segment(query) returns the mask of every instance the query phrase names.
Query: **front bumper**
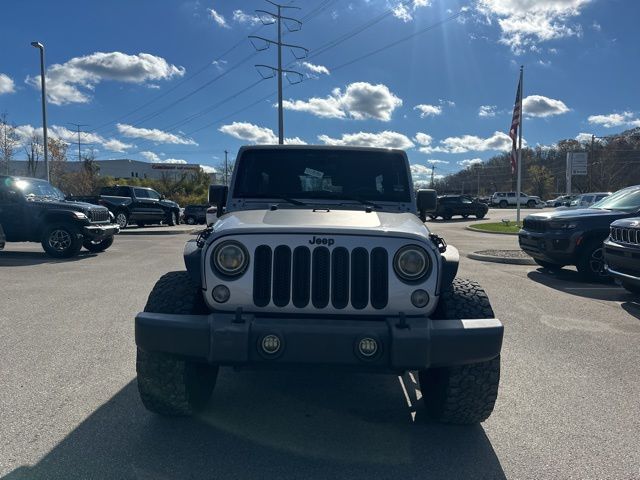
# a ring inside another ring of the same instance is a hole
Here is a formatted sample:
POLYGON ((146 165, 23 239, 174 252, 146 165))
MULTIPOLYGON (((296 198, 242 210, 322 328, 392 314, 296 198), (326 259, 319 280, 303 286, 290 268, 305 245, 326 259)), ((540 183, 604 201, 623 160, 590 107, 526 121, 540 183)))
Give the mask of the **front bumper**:
POLYGON ((119 233, 120 229, 119 224, 107 224, 95 225, 91 224, 83 227, 83 236, 87 237, 94 241, 98 241, 114 235, 119 233))
POLYGON ((135 317, 135 342, 142 350, 167 353, 212 364, 242 366, 264 366, 311 365, 385 371, 399 371, 482 362, 495 358, 500 353, 504 327, 498 319, 436 320, 424 317, 410 318, 390 317, 374 320, 354 320, 311 318, 260 318, 250 314, 214 313, 207 315, 179 315, 142 312, 135 317), (379 347, 376 355, 366 358, 358 352, 358 343, 365 338, 375 339, 379 347), (266 335, 277 335, 281 346, 277 354, 269 355, 262 350, 262 341, 266 335))
POLYGON ((621 245, 608 239, 603 242, 604 250, 605 271, 613 277, 621 281, 640 287, 640 248, 633 246, 629 246, 621 245))
POLYGON ((558 231, 534 232, 522 229, 518 236, 520 248, 532 257, 547 262, 564 265, 568 265, 575 264, 577 244, 580 233, 574 231, 558 231))

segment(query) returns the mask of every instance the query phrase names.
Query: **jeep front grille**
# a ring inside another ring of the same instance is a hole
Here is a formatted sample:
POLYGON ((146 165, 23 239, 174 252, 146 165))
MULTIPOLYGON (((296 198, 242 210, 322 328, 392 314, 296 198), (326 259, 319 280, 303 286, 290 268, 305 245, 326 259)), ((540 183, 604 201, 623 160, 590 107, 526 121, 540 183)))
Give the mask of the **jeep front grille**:
POLYGON ((310 302, 316 309, 326 308, 330 303, 336 309, 344 309, 350 305, 355 309, 365 309, 369 304, 376 309, 384 309, 388 302, 388 254, 384 248, 376 247, 370 251, 360 246, 350 251, 342 246, 330 250, 322 245, 311 249, 302 245, 292 251, 287 245, 281 245, 273 249, 266 245, 256 247, 254 254, 253 300, 257 307, 266 307, 270 302, 279 307, 285 307, 291 303, 297 308, 305 308, 310 302))
POLYGON ((105 222, 109 221, 109 211, 106 209, 103 210, 101 209, 99 210, 90 210, 90 221, 93 222, 105 222))
POLYGON ((523 229, 534 232, 546 232, 547 223, 543 220, 539 220, 535 219, 525 218, 523 222, 523 229))
POLYGON ((634 228, 615 227, 611 226, 610 229, 610 235, 612 240, 619 243, 623 243, 636 245, 640 245, 640 229, 634 228))

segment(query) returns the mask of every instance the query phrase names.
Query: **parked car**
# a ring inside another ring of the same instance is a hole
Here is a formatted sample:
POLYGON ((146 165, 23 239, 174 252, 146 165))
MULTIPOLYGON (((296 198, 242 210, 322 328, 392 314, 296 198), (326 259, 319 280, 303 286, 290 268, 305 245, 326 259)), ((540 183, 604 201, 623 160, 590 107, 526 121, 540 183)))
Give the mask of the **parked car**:
POLYGON ((0 219, 7 242, 40 242, 43 248, 50 256, 59 258, 76 256, 83 246, 88 250, 94 252, 102 252, 112 245, 115 234, 119 232, 119 226, 113 222, 114 218, 106 207, 66 200, 62 192, 44 180, 22 177, 0 176, 0 219))
POLYGON ((238 153, 231 186, 210 186, 210 203, 217 205, 220 218, 215 228, 207 229, 185 246, 185 271, 166 273, 153 287, 144 310, 135 318, 135 338, 137 346, 137 385, 144 407, 162 415, 190 415, 205 406, 213 390, 220 365, 241 368, 303 368, 324 367, 339 371, 367 371, 394 374, 417 370, 426 415, 433 421, 458 424, 477 424, 490 416, 498 393, 503 325, 494 316, 487 296, 476 282, 457 277, 458 251, 430 232, 418 212, 431 213, 437 204, 434 190, 419 190, 415 199, 406 152, 388 149, 296 146, 242 147, 238 153))
POLYGON ((529 197, 535 201, 535 204, 533 208, 545 208, 546 206, 546 202, 543 201, 540 197, 536 196, 531 196, 529 197))
POLYGON ((86 196, 70 197, 71 200, 91 203, 105 206, 114 214, 116 221, 122 229, 131 223, 135 223, 139 226, 150 224, 166 223, 172 226, 179 223, 180 207, 177 203, 167 199, 153 189, 145 187, 121 186, 116 185, 102 188, 99 196, 86 196))
POLYGON ((184 223, 191 225, 202 224, 206 224, 206 212, 210 205, 205 204, 203 205, 187 205, 184 209, 183 219, 184 223))
POLYGON ((445 195, 438 197, 438 202, 437 209, 433 213, 429 215, 431 219, 435 219, 441 216, 444 220, 448 220, 457 215, 467 218, 472 215, 479 219, 484 218, 488 210, 488 205, 474 200, 468 196, 460 195, 445 195))
POLYGON ((519 233, 519 243, 522 250, 529 254, 540 266, 550 269, 561 268, 566 265, 575 265, 584 279, 597 280, 605 276, 603 250, 603 242, 609 234, 611 223, 616 220, 636 216, 640 213, 640 185, 620 190, 586 209, 566 210, 557 210, 545 213, 538 213, 527 216, 524 220, 523 227, 519 233))
MULTIPOLYGON (((517 206, 517 192, 495 192, 491 198, 491 206, 497 206, 501 208, 506 208, 509 206, 517 206)), ((537 203, 534 197, 532 197, 522 192, 520 194, 520 204, 522 207, 535 208, 537 203)))
POLYGON ((6 239, 2 225, 0 223, 0 250, 4 249, 5 245, 6 239))
POLYGON ((546 203, 548 207, 552 207, 555 208, 563 206, 569 206, 569 205, 573 199, 575 199, 576 195, 563 195, 555 198, 556 199, 548 200, 546 203))
POLYGON ((610 227, 610 235, 604 242, 604 250, 605 272, 621 283, 624 288, 633 293, 640 294, 640 217, 621 219, 612 223, 610 227))
POLYGON ((611 192, 596 192, 594 193, 589 193, 581 194, 571 201, 568 208, 584 208, 588 207, 601 200, 611 195, 611 192))

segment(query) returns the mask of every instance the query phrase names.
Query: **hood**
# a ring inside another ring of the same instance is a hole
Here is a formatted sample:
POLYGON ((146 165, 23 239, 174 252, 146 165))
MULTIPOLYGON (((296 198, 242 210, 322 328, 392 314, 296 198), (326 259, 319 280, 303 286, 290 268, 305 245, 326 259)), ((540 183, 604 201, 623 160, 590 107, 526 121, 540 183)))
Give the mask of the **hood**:
POLYGON ((629 218, 621 219, 617 220, 611 224, 612 227, 625 228, 640 228, 640 217, 632 217, 634 218, 629 218))
POLYGON ((585 221, 594 226, 600 223, 608 225, 614 220, 625 217, 630 215, 630 213, 617 210, 612 210, 588 208, 557 210, 552 212, 548 212, 532 214, 527 217, 533 220, 562 220, 580 222, 585 221))
POLYGON ((84 202, 80 202, 63 200, 29 200, 29 204, 34 204, 40 206, 44 208, 53 209, 61 209, 72 210, 82 212, 87 212, 93 210, 103 210, 107 208, 105 207, 84 202))
POLYGON ((412 237, 419 241, 424 241, 429 232, 423 222, 415 215, 411 213, 395 213, 375 211, 355 210, 297 209, 280 209, 276 210, 252 210, 236 211, 222 216, 214 226, 215 234, 274 233, 342 234, 369 235, 389 235, 403 237, 412 237))

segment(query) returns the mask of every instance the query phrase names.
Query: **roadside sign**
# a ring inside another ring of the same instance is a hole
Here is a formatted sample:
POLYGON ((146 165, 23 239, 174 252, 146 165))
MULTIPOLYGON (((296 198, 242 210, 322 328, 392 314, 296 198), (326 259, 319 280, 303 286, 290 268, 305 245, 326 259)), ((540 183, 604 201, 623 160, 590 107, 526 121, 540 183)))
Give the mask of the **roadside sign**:
POLYGON ((583 176, 587 175, 587 168, 588 156, 587 152, 569 152, 570 160, 569 159, 571 175, 578 175, 583 176))

